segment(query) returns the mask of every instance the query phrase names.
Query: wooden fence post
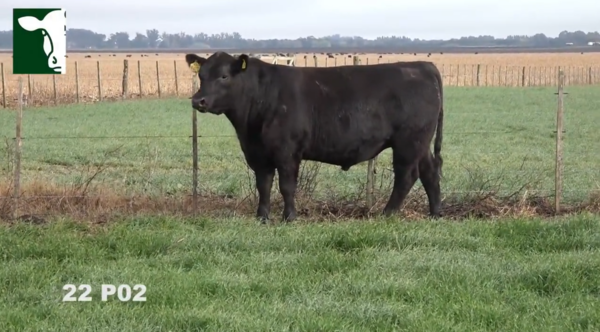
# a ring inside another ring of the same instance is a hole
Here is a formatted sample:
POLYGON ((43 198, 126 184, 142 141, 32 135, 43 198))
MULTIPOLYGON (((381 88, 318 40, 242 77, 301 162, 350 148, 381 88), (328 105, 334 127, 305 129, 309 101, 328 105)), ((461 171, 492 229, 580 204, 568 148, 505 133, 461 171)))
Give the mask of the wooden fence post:
POLYGON ((488 69, 489 67, 486 63, 485 68, 485 86, 489 86, 488 77, 488 69))
POLYGON ((2 63, 0 63, 0 74, 2 90, 2 99, 3 107, 5 108, 7 107, 6 102, 5 80, 4 64, 2 63))
POLYGON ((480 86, 480 69, 481 65, 479 64, 477 65, 476 78, 476 86, 480 86))
POLYGON ((156 64, 156 70, 157 86, 158 96, 160 99, 161 95, 160 79, 159 68, 159 62, 157 59, 156 64))
POLYGON ((562 194, 562 169, 563 155, 562 151, 563 129, 564 101, 564 74, 562 70, 559 72, 558 93, 558 103, 556 123, 556 149, 555 172, 555 212, 557 215, 560 211, 560 202, 562 194))
MULTIPOLYGON (((192 108, 192 146, 193 162, 192 197, 193 211, 194 217, 198 210, 198 145, 197 118, 197 111, 192 108)), ((192 82, 192 93, 195 93, 197 90, 197 75, 194 74, 192 82)))
POLYGON ((521 86, 524 87, 525 85, 525 81, 526 77, 525 75, 526 69, 525 65, 522 69, 522 79, 521 86))
POLYGON ((19 106, 17 112, 16 122, 15 143, 15 156, 14 179, 14 190, 13 194, 14 202, 13 218, 15 219, 18 218, 20 201, 20 186, 21 164, 22 133, 23 103, 23 81, 22 77, 19 77, 19 106))
POLYGON ((325 60, 325 66, 327 69, 328 65, 328 57, 326 57, 325 60))
POLYGON ((175 90, 176 96, 179 96, 178 87, 178 81, 177 64, 177 60, 174 60, 174 74, 175 86, 175 90))
POLYGON ((52 75, 53 91, 53 95, 54 105, 57 105, 57 95, 56 78, 56 74, 54 74, 52 75))
POLYGON ((313 57, 314 63, 314 67, 318 67, 318 64, 317 57, 315 54, 313 57))
POLYGON ((80 103, 80 93, 79 78, 78 63, 79 62, 75 61, 75 75, 76 93, 76 102, 79 103, 80 103))
POLYGON ((128 81, 129 71, 128 60, 126 59, 124 59, 123 75, 122 80, 122 97, 123 99, 127 99, 128 97, 128 81))
POLYGON ((98 93, 98 97, 99 101, 102 101, 102 95, 101 80, 100 63, 101 62, 97 61, 97 75, 98 93))
MULTIPOLYGON (((376 157, 368 161, 367 174, 367 182, 366 193, 367 205, 369 209, 373 206, 374 200, 374 178, 375 162, 377 158, 376 157)), ((360 62, 359 57, 355 55, 353 58, 353 65, 359 65, 360 62)))
POLYGON ((32 75, 28 74, 28 94, 27 99, 28 105, 33 105, 33 96, 32 85, 31 76, 32 75))
POLYGON ((139 97, 141 98, 143 94, 142 87, 141 71, 141 67, 139 59, 137 62, 138 76, 138 81, 139 93, 139 97))
POLYGON ((593 80, 592 79, 592 67, 589 67, 588 70, 588 85, 592 85, 593 80))

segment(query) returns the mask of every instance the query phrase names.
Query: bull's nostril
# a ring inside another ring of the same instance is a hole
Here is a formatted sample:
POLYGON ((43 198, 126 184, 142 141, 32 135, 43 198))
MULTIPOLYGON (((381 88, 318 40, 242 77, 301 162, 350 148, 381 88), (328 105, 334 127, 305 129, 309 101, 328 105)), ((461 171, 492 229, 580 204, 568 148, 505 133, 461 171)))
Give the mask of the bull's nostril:
POLYGON ((199 100, 199 104, 202 106, 205 106, 206 102, 204 98, 202 98, 199 100))

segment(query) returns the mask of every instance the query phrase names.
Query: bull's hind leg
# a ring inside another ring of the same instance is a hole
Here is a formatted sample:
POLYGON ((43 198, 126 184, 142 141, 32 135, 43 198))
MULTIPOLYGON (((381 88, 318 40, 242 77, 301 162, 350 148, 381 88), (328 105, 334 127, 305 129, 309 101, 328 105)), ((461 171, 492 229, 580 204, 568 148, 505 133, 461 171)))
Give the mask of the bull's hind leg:
POLYGON ((419 162, 419 177, 428 197, 430 213, 430 216, 436 218, 441 217, 441 201, 440 178, 439 172, 437 171, 434 163, 432 154, 428 152, 419 162))
POLYGON ((274 167, 261 166, 263 167, 257 168, 255 169, 256 186, 259 196, 258 209, 257 207, 256 217, 264 223, 269 219, 270 209, 270 198, 271 190, 275 171, 274 167))
POLYGON ((383 213, 385 216, 389 216, 393 213, 399 210, 404 200, 419 176, 417 160, 411 157, 408 151, 397 148, 393 150, 394 185, 391 195, 387 204, 384 209, 383 213))
POLYGON ((277 168, 279 179, 279 188, 284 201, 283 221, 287 221, 290 222, 296 219, 297 215, 295 204, 295 195, 297 187, 297 182, 299 171, 300 161, 295 158, 290 158, 281 163, 277 168))

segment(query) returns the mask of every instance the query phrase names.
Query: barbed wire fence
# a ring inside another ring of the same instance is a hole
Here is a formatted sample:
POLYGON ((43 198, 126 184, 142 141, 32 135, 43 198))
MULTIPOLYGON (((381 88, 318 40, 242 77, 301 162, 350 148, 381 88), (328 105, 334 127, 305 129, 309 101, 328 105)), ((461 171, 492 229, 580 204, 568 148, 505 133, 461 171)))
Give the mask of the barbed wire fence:
MULTIPOLYGON (((143 86, 140 61, 137 62, 137 75, 130 75, 129 60, 125 59, 121 78, 103 79, 100 61, 95 62, 97 72, 95 78, 97 97, 81 91, 82 83, 91 78, 79 78, 77 61, 74 72, 74 84, 61 85, 61 75, 51 75, 52 89, 46 89, 35 83, 32 76, 18 77, 18 85, 15 136, 5 142, 7 170, 14 172, 9 190, 0 191, 0 197, 4 202, 4 210, 10 210, 12 218, 17 218, 27 211, 39 216, 43 210, 51 210, 52 205, 79 206, 84 209, 92 204, 110 204, 102 201, 103 195, 101 189, 92 195, 88 191, 92 182, 110 167, 110 159, 118 159, 119 147, 106 152, 104 161, 90 162, 96 167, 86 176, 80 176, 79 181, 73 185, 77 190, 57 192, 50 190, 46 193, 24 196, 22 188, 23 157, 22 140, 42 140, 46 143, 51 140, 158 140, 183 139, 192 141, 191 165, 192 175, 187 185, 183 179, 189 176, 188 164, 190 157, 189 150, 179 149, 177 154, 165 159, 179 161, 182 165, 169 168, 177 172, 175 190, 167 185, 152 194, 174 198, 154 201, 154 205, 177 205, 176 192, 183 193, 190 201, 180 202, 178 210, 197 213, 201 199, 206 198, 211 186, 207 180, 201 191, 199 180, 199 154, 198 139, 236 140, 236 135, 198 135, 198 113, 192 110, 192 135, 158 135, 86 136, 22 137, 23 112, 25 108, 50 102, 50 105, 145 98, 155 96, 160 98, 184 95, 189 96, 200 86, 195 74, 181 80, 178 74, 177 61, 172 62, 174 76, 161 75, 159 61, 155 64, 156 82, 154 93, 143 86), (131 88, 132 82, 137 83, 137 97, 131 88), (164 89, 164 83, 170 80, 175 83, 164 89), (66 202, 70 199, 75 201, 85 199, 87 203, 66 202), (120 89, 114 88, 115 82, 120 82, 120 89)), ((554 213, 560 212, 562 198, 566 192, 590 194, 600 188, 564 190, 564 160, 562 144, 564 131, 564 87, 570 85, 594 85, 600 82, 597 68, 523 67, 468 65, 440 65, 446 86, 506 86, 519 87, 542 86, 556 86, 558 103, 556 118, 556 129, 553 133, 556 137, 554 168, 554 188, 530 188, 531 182, 512 192, 546 193, 554 197, 554 213)), ((352 191, 362 193, 352 198, 366 200, 366 207, 369 211, 390 192, 393 175, 392 169, 384 166, 376 167, 378 158, 368 161, 366 170, 357 170, 353 178, 354 184, 343 188, 346 194, 352 191)), ((243 201, 256 194, 253 189, 253 176, 246 165, 244 169, 247 180, 246 193, 239 193, 240 189, 233 189, 241 180, 240 168, 232 167, 214 170, 207 169, 203 171, 203 180, 218 179, 211 184, 219 188, 215 194, 225 198, 243 195, 243 201), (236 174, 225 181, 228 174, 236 174)), ((329 169, 325 178, 345 181, 334 168, 310 162, 303 162, 299 190, 313 193, 317 182, 326 181, 325 187, 335 187, 336 180, 323 180, 324 170, 329 169)), ((444 194, 481 194, 495 189, 503 179, 499 174, 496 180, 480 179, 479 187, 467 186, 460 190, 445 190, 444 194)), ((474 130, 470 131, 444 132, 444 134, 456 135, 507 134, 513 131, 474 130)), ((152 191, 152 177, 167 178, 171 176, 157 174, 156 169, 148 172, 145 191, 152 191)), ((4 66, 2 65, 2 91, 3 105, 7 106, 7 91, 4 78, 4 66)), ((139 165, 153 164, 158 169, 165 166, 158 165, 158 151, 153 160, 138 160, 139 165)), ((369 58, 363 63, 359 56, 353 56, 352 65, 369 65, 369 58)), ((134 193, 129 193, 130 210, 134 211, 134 193)), ((573 176, 589 170, 572 169, 573 176)), ((245 165, 242 155, 238 154, 234 159, 245 165)), ((496 153, 501 156, 507 153, 487 151, 487 156, 496 153)), ((121 199, 113 198, 115 204, 125 204, 121 199)), ((314 65, 319 66, 318 59, 313 57, 314 65)), ((527 176, 533 172, 520 169, 527 176)), ((382 165, 390 159, 383 156, 382 165)), ((470 175, 471 180, 483 174, 470 175)), ((309 66, 306 57, 303 65, 309 66)), ((327 57, 324 66, 329 66, 327 57)), ((155 206, 155 210, 160 210, 160 206, 155 206)), ((61 160, 52 161, 59 164, 61 160)))
MULTIPOLYGON (((11 75, 13 79, 7 80, 4 63, 0 63, 0 76, 2 92, 2 107, 7 108, 17 108, 18 88, 18 77, 23 77, 25 81, 23 103, 27 106, 44 106, 64 104, 96 102, 110 100, 156 97, 160 98, 186 95, 191 88, 191 79, 180 79, 182 66, 187 71, 184 60, 161 61, 131 60, 125 58, 119 70, 116 60, 111 60, 110 64, 105 64, 105 60, 73 62, 73 70, 64 75, 11 75)), ((446 86, 477 87, 495 86, 510 87, 529 87, 558 86, 558 74, 561 69, 565 76, 564 86, 585 85, 595 85, 600 83, 600 67, 586 66, 514 66, 471 64, 449 64, 443 63, 438 65, 446 86)), ((312 62, 305 56, 298 66, 326 67, 355 64, 362 65, 390 62, 390 59, 365 57, 363 61, 360 56, 331 58, 313 56, 312 62)))

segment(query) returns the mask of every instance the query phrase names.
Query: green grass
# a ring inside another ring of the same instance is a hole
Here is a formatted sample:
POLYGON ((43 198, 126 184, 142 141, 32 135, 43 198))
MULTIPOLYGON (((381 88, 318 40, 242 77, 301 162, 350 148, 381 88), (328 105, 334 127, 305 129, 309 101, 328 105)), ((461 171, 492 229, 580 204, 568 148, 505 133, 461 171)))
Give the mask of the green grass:
MULTIPOLYGON (((134 101, 40 108, 25 111, 23 123, 24 140, 23 149, 23 183, 37 180, 52 181, 63 184, 82 183, 94 173, 97 166, 103 163, 110 166, 95 181, 125 194, 140 193, 158 195, 189 193, 191 189, 192 168, 191 145, 191 110, 188 99, 134 101), (159 139, 153 138, 61 138, 59 137, 96 136, 176 135, 184 137, 159 139), (118 151, 106 154, 119 147, 118 151)), ((554 88, 448 88, 445 97, 445 131, 442 153, 445 160, 443 189, 444 193, 484 189, 496 189, 509 192, 531 181, 532 188, 550 193, 554 190, 555 119, 557 104, 554 88)), ((564 146, 565 173, 564 178, 565 199, 582 198, 591 190, 600 188, 600 156, 597 152, 600 133, 596 128, 600 120, 600 87, 569 87, 565 105, 566 136, 564 146)), ((199 114, 199 133, 207 137, 199 139, 201 191, 222 194, 241 195, 244 190, 251 187, 243 157, 232 127, 224 117, 199 114)), ((317 193, 345 195, 357 193, 365 182, 366 162, 345 172, 334 166, 322 166, 317 193)), ((379 158, 378 187, 391 185, 391 159, 389 149, 379 158)), ((0 137, 10 140, 14 135, 14 112, 0 112, 0 137)), ((8 154, 3 143, 0 164, 5 174, 10 175, 7 163, 8 154)))
POLYGON ((22 225, 0 225, 0 331, 361 331, 599 331, 600 324, 600 220, 598 216, 580 215, 554 221, 529 220, 507 220, 496 222, 469 220, 462 223, 436 222, 402 222, 397 220, 351 221, 340 223, 319 223, 261 227, 251 220, 236 219, 216 220, 182 220, 156 217, 131 219, 102 226, 63 221, 40 226, 22 225), (144 284, 147 288, 145 303, 100 301, 100 284, 144 284), (68 284, 91 284, 93 302, 60 302, 65 293, 61 286, 68 284))

